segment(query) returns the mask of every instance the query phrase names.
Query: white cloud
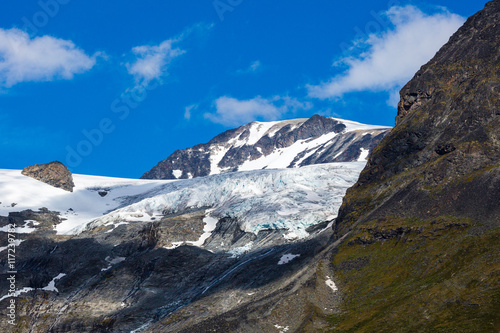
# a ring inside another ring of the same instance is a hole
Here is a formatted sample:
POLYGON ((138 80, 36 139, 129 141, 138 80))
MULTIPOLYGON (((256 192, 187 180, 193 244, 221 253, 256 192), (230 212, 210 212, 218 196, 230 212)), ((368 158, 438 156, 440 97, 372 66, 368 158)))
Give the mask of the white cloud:
POLYGON ((190 120, 191 118, 191 111, 195 110, 198 106, 199 105, 193 104, 195 105, 190 105, 186 107, 185 108, 184 118, 187 120, 190 120))
POLYGON ((257 61, 252 62, 248 70, 252 72, 254 72, 260 69, 262 66, 261 62, 257 60, 257 61))
POLYGON ((167 71, 167 66, 172 60, 185 52, 178 48, 174 48, 173 45, 179 39, 170 39, 164 41, 158 45, 152 46, 148 46, 146 45, 134 47, 132 51, 136 57, 135 61, 132 63, 127 63, 126 65, 129 74, 133 75, 137 85, 142 86, 146 86, 154 79, 161 79, 161 76, 167 71))
POLYGON ((262 68, 262 63, 258 60, 254 61, 249 65, 249 67, 243 70, 239 70, 235 73, 240 74, 254 73, 261 70, 262 68))
POLYGON ((92 68, 95 64, 98 53, 92 56, 88 56, 85 52, 75 46, 74 42, 49 36, 34 37, 32 40, 27 33, 15 28, 7 30, 0 28, 0 86, 10 87, 18 83, 32 81, 51 81, 55 79, 72 79, 74 75, 85 72, 92 68))
POLYGON ((379 35, 372 34, 365 40, 353 42, 353 47, 365 47, 362 53, 356 56, 342 58, 336 65, 340 63, 347 66, 347 70, 343 73, 333 77, 327 82, 317 85, 307 85, 309 96, 322 99, 341 97, 345 93, 360 91, 387 91, 392 94, 390 100, 394 100, 394 90, 399 90, 414 74, 420 67, 432 58, 442 45, 446 43, 451 35, 462 25, 465 19, 458 15, 450 13, 444 10, 438 13, 427 15, 414 6, 408 5, 404 7, 392 7, 385 13, 392 24, 394 28, 379 35))
POLYGON ((276 96, 270 99, 263 98, 259 96, 248 100, 240 100, 226 96, 218 98, 215 102, 215 113, 206 113, 205 118, 217 123, 227 126, 237 126, 257 120, 268 121, 278 120, 284 114, 288 112, 293 112, 299 109, 309 109, 313 106, 309 103, 304 103, 287 96, 276 96))

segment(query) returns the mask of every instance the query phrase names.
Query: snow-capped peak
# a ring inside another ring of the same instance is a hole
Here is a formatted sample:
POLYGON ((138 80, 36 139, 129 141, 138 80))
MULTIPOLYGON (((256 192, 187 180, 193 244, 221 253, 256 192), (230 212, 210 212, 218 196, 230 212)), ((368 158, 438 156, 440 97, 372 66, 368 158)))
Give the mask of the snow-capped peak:
POLYGON ((148 172, 143 175, 143 179, 185 179, 236 171, 244 171, 271 168, 290 168, 320 163, 343 162, 365 160, 369 151, 387 134, 390 128, 386 126, 367 125, 352 121, 315 115, 308 119, 297 119, 269 122, 253 122, 225 132, 215 137, 206 144, 199 145, 183 150, 177 151, 148 172))

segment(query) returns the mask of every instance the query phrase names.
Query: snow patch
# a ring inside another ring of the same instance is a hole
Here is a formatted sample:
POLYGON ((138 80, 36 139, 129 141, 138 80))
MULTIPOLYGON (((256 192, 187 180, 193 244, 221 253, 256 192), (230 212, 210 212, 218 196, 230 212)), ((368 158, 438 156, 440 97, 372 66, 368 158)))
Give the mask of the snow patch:
MULTIPOLYGON (((27 220, 25 220, 23 226, 16 226, 15 231, 15 233, 20 234, 26 234, 31 233, 37 230, 38 229, 29 227, 28 226, 29 223, 36 222, 32 224, 34 225, 38 225, 39 223, 35 221, 27 220)), ((10 224, 0 228, 0 232, 7 232, 12 229, 10 229, 10 224)))
MULTIPOLYGON (((14 293, 5 295, 0 298, 0 302, 5 299, 7 298, 16 297, 20 296, 23 293, 27 293, 27 292, 35 290, 34 288, 26 287, 23 288, 15 291, 14 293)), ((53 278, 46 287, 41 288, 42 290, 59 292, 58 291, 58 290, 55 286, 55 281, 60 279, 63 277, 67 275, 63 273, 60 273, 60 274, 53 278)))
POLYGON ((58 291, 58 290, 55 286, 55 281, 60 279, 67 275, 64 273, 60 273, 60 274, 53 278, 46 287, 42 288, 42 290, 51 291, 59 292, 58 291))
MULTIPOLYGON (((204 232, 200 237, 198 241, 194 242, 185 242, 191 245, 200 247, 204 244, 205 240, 209 238, 214 230, 215 230, 218 219, 207 214, 203 220, 205 224, 204 228, 204 232)), ((209 210, 208 213, 212 211, 213 210, 209 210)))
POLYGON ((358 130, 383 130, 391 128, 390 126, 371 125, 367 124, 363 124, 358 122, 347 120, 332 117, 330 118, 338 121, 346 126, 345 132, 348 132, 358 130))
POLYGON ((358 161, 366 161, 370 151, 367 149, 361 148, 360 157, 359 155, 358 161))
POLYGON ((334 292, 338 290, 337 286, 335 284, 331 278, 327 276, 327 280, 325 282, 327 286, 331 288, 334 292))
POLYGON ((168 247, 164 246, 163 248, 168 249, 174 249, 182 245, 184 245, 184 242, 182 241, 178 242, 172 242, 172 246, 168 247))
POLYGON ((113 228, 107 231, 106 232, 106 233, 110 233, 115 230, 118 226, 122 225, 126 225, 130 223, 128 222, 119 222, 117 223, 111 223, 105 224, 105 226, 112 225, 113 225, 113 228))
POLYGON ((174 177, 178 179, 179 178, 182 176, 183 172, 182 170, 172 170, 172 173, 174 177))
POLYGON ((289 263, 289 262, 298 257, 300 257, 300 254, 297 254, 297 255, 289 253, 290 254, 283 254, 278 263, 278 265, 281 265, 289 263))
POLYGON ((119 257, 112 259, 111 260, 109 256, 104 260, 108 261, 109 265, 107 268, 104 268, 100 270, 102 271, 106 271, 112 268, 112 266, 117 264, 125 260, 127 258, 123 257, 119 257))
POLYGON ((223 146, 212 146, 211 149, 210 160, 211 164, 210 175, 216 174, 220 174, 223 171, 218 165, 228 151, 230 149, 223 146))
POLYGON ((253 245, 253 242, 249 242, 243 246, 234 248, 232 250, 228 251, 228 254, 231 254, 231 258, 235 258, 239 257, 244 254, 250 251, 253 245))
POLYGON ((250 134, 246 142, 247 145, 253 145, 257 143, 268 131, 269 129, 279 122, 255 122, 251 124, 250 129, 250 134))
POLYGON ((277 324, 275 324, 274 327, 279 330, 280 333, 284 333, 288 331, 289 330, 289 326, 284 327, 277 324))
POLYGON ((11 296, 17 297, 23 293, 27 293, 27 292, 35 290, 34 288, 25 287, 22 289, 16 290, 14 294, 9 294, 5 295, 0 298, 0 302, 5 299, 8 298, 13 297, 11 296))

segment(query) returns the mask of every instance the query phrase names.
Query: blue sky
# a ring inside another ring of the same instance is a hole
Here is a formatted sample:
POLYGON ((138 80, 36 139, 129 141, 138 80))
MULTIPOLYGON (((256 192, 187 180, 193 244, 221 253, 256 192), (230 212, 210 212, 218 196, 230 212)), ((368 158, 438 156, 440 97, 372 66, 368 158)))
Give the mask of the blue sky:
POLYGON ((221 131, 255 120, 266 121, 310 116, 316 113, 380 125, 393 125, 399 90, 469 16, 483 8, 485 1, 451 1, 445 0, 413 1, 376 1, 220 0, 177 1, 169 0, 116 1, 42 0, 38 1, 7 1, 0 12, 0 168, 21 169, 28 165, 58 160, 66 164, 76 173, 137 178, 175 150, 206 142, 221 131))

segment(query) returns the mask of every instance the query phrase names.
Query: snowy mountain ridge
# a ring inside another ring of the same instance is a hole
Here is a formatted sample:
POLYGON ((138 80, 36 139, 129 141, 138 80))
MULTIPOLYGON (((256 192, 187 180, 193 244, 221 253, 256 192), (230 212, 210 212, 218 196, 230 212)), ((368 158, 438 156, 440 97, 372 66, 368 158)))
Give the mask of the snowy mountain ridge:
POLYGON ((357 122, 315 115, 308 119, 298 119, 270 122, 253 122, 220 134, 205 144, 201 144, 184 150, 178 150, 142 176, 143 179, 186 179, 236 171, 245 171, 263 169, 280 169, 297 167, 314 164, 365 160, 369 152, 388 132, 391 127, 361 124, 357 122))

